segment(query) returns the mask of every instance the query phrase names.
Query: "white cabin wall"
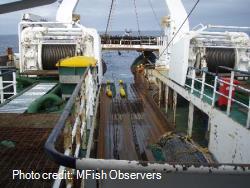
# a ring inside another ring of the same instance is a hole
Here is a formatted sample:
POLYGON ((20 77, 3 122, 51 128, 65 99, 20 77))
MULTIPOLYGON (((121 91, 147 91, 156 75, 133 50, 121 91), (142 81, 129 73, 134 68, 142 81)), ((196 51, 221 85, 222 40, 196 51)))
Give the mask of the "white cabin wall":
POLYGON ((189 52, 190 38, 188 37, 186 37, 184 38, 173 45, 172 50, 170 57, 169 74, 169 78, 173 80, 179 84, 183 86, 185 85, 187 71, 188 69, 188 60, 189 52))
POLYGON ((219 110, 213 107, 206 102, 192 94, 187 90, 174 82, 158 73, 158 71, 153 71, 153 77, 160 79, 162 82, 175 91, 187 100, 191 102, 192 104, 205 113, 208 114, 210 122, 209 125, 210 125, 209 144, 208 149, 209 151, 219 163, 231 163, 250 164, 250 151, 249 147, 250 139, 250 130, 228 117, 225 112, 219 110))
POLYGON ((210 116, 211 116, 210 138, 209 145, 209 150, 214 156, 216 160, 220 163, 233 163, 250 164, 250 151, 249 147, 250 139, 250 130, 248 130, 231 119, 227 118, 226 114, 218 113, 217 114, 217 110, 213 111, 210 116))

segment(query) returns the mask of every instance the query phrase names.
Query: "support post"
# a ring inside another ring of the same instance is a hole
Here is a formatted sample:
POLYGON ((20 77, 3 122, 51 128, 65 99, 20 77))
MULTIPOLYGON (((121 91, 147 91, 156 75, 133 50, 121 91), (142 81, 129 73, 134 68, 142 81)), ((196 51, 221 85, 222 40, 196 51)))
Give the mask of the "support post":
POLYGON ((192 69, 192 73, 191 78, 192 78, 191 87, 191 92, 192 94, 194 90, 194 86, 196 75, 195 69, 192 69))
POLYGON ((249 103, 248 112, 247 121, 246 128, 250 129, 250 95, 249 98, 249 103))
POLYGON ((173 115, 174 117, 173 118, 173 122, 175 126, 176 123, 176 113, 177 99, 177 93, 178 92, 174 91, 173 96, 173 113, 174 111, 173 115))
POLYGON ((159 95, 158 102, 158 106, 161 107, 162 91, 162 83, 159 79, 159 95))
POLYGON ((190 101, 189 104, 189 108, 188 123, 188 129, 187 133, 188 137, 190 137, 191 139, 192 135, 193 121, 194 110, 194 106, 190 101))
POLYGON ((205 79, 206 73, 204 72, 202 72, 202 83, 201 88, 200 99, 203 99, 204 90, 205 86, 205 79))
MULTIPOLYGON (((2 104, 4 101, 4 96, 3 83, 3 79, 1 75, 0 74, 0 99, 2 104)), ((1 74, 1 70, 0 73, 1 74)))
POLYGON ((215 105, 216 96, 217 88, 216 90, 217 86, 217 82, 218 76, 215 76, 214 84, 213 93, 212 106, 213 108, 215 105))
POLYGON ((16 85, 16 74, 15 70, 12 74, 13 78, 13 95, 16 95, 17 94, 16 85))
POLYGON ((211 118, 209 114, 208 113, 209 118, 208 119, 208 125, 207 130, 205 134, 205 138, 208 142, 209 145, 210 141, 209 143, 210 139, 211 123, 211 118))
POLYGON ((167 115, 168 109, 168 101, 169 89, 168 85, 166 85, 165 90, 165 106, 166 104, 165 109, 167 115))
POLYGON ((232 94, 234 87, 233 85, 234 81, 234 71, 231 71, 231 75, 229 89, 229 95, 227 107, 227 113, 228 117, 230 114, 232 99, 232 94))

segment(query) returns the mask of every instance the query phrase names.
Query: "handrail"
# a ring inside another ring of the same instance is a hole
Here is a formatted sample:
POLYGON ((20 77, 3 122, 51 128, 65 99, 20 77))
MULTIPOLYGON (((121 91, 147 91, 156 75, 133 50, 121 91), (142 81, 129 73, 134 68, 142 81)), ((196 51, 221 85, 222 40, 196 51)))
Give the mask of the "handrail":
POLYGON ((11 73, 16 72, 16 69, 11 70, 7 69, 1 69, 1 71, 4 70, 8 70, 8 71, 1 73, 0 74, 1 77, 7 74, 11 73))
POLYGON ((72 94, 65 107, 63 112, 60 117, 51 133, 48 138, 45 144, 45 150, 52 159, 57 163, 63 166, 69 167, 72 168, 76 168, 75 163, 76 158, 69 156, 63 154, 57 151, 55 147, 55 143, 59 136, 65 126, 67 119, 71 114, 72 108, 76 100, 81 88, 84 83, 85 79, 87 75, 90 70, 90 68, 87 68, 87 69, 84 73, 80 81, 75 88, 72 94))
POLYGON ((190 172, 213 173, 250 173, 250 165, 242 164, 214 164, 216 163, 208 164, 186 163, 165 163, 152 161, 148 162, 144 161, 139 161, 117 160, 111 159, 103 160, 105 159, 85 158, 81 158, 68 156, 60 152, 56 149, 55 144, 60 135, 65 127, 67 119, 71 114, 71 110, 75 102, 80 91, 85 78, 87 73, 85 73, 81 80, 77 85, 64 110, 62 114, 48 138, 45 145, 45 150, 48 155, 57 163, 63 166, 75 169, 116 169, 127 170, 150 171, 157 171, 180 172, 190 172))
POLYGON ((250 73, 246 71, 236 70, 238 69, 233 69, 229 67, 221 66, 217 66, 220 68, 225 70, 237 72, 242 74, 250 76, 250 73))
POLYGON ((45 150, 52 159, 57 163, 63 166, 64 166, 72 168, 76 168, 76 158, 69 156, 63 154, 56 150, 55 145, 55 143, 59 136, 65 126, 67 119, 71 113, 71 110, 82 85, 84 80, 86 76, 87 71, 86 71, 81 79, 81 80, 77 85, 73 93, 67 103, 62 114, 56 124, 54 128, 48 138, 45 144, 45 150))
POLYGON ((6 99, 8 99, 14 95, 16 95, 17 91, 16 90, 16 68, 12 67, 8 68, 2 68, 1 66, 0 71, 0 101, 1 105, 6 99), (9 74, 12 74, 12 81, 10 80, 4 80, 4 76, 9 74), (5 92, 7 88, 10 88, 8 87, 13 87, 13 92, 8 92, 10 91, 5 92), (11 96, 7 96, 6 98, 6 95, 13 95, 11 96), (4 71, 6 72, 1 72, 4 71))
POLYGON ((231 71, 231 75, 229 83, 220 78, 217 74, 213 73, 210 72, 205 69, 200 69, 193 67, 188 67, 188 73, 191 69, 191 76, 187 75, 186 77, 192 81, 191 85, 185 84, 186 87, 190 88, 192 94, 194 91, 199 93, 201 100, 204 96, 212 101, 212 107, 214 107, 215 103, 215 98, 216 94, 226 98, 228 100, 227 105, 227 115, 230 116, 231 102, 234 102, 248 110, 246 126, 246 128, 250 129, 250 100, 248 105, 241 102, 233 98, 232 95, 233 89, 236 88, 246 93, 250 94, 250 90, 242 87, 235 84, 234 83, 235 72, 237 72, 246 75, 250 75, 250 73, 244 71, 232 69, 232 68, 221 66, 218 67, 220 68, 229 71, 231 71), (218 91, 217 90, 217 83, 222 83, 228 85, 229 89, 229 93, 230 94, 226 95, 218 91), (210 75, 214 76, 214 86, 211 85, 206 83, 205 80, 207 74, 210 75), (209 95, 204 94, 204 86, 207 86, 213 89, 213 91, 212 96, 207 96, 209 95), (195 82, 197 82, 201 84, 201 90, 194 88, 195 82), (195 77, 197 72, 202 74, 203 75, 201 79, 195 77))
POLYGON ((139 38, 135 37, 124 37, 126 38, 120 37, 115 37, 111 38, 102 38, 102 39, 101 43, 104 44, 111 44, 128 45, 159 45, 158 37, 139 38))
POLYGON ((207 25, 208 28, 223 29, 235 29, 240 30, 238 29, 245 30, 250 30, 250 27, 245 27, 235 26, 231 26, 217 25, 212 25, 211 24, 207 25))

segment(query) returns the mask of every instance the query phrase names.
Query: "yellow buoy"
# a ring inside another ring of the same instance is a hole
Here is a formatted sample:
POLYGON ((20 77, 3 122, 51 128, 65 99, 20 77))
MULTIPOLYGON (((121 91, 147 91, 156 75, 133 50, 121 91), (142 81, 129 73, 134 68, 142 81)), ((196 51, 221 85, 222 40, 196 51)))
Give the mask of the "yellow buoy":
POLYGON ((106 94, 108 97, 112 97, 113 95, 111 89, 110 82, 111 81, 107 80, 106 87, 106 94))
POLYGON ((121 98, 126 97, 126 93, 123 87, 121 87, 120 90, 120 96, 123 97, 121 98))
POLYGON ((112 92, 108 87, 106 90, 106 94, 108 97, 112 97, 112 92))
POLYGON ((125 92, 123 80, 119 80, 120 90, 120 95, 122 98, 126 97, 126 92, 125 92))
POLYGON ((97 60, 95 58, 87 56, 74 56, 76 57, 71 57, 59 60, 59 61, 56 65, 56 66, 61 67, 81 67, 96 66, 96 64, 97 60))

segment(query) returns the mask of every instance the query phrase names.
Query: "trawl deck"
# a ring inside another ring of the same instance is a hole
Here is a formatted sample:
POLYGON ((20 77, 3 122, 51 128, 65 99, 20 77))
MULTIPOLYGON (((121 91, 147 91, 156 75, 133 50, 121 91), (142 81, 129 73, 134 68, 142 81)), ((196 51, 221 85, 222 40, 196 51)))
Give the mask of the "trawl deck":
POLYGON ((24 113, 28 108, 31 103, 48 92, 50 90, 57 84, 55 83, 39 83, 32 88, 21 95, 15 98, 4 106, 0 107, 0 113, 24 113))

